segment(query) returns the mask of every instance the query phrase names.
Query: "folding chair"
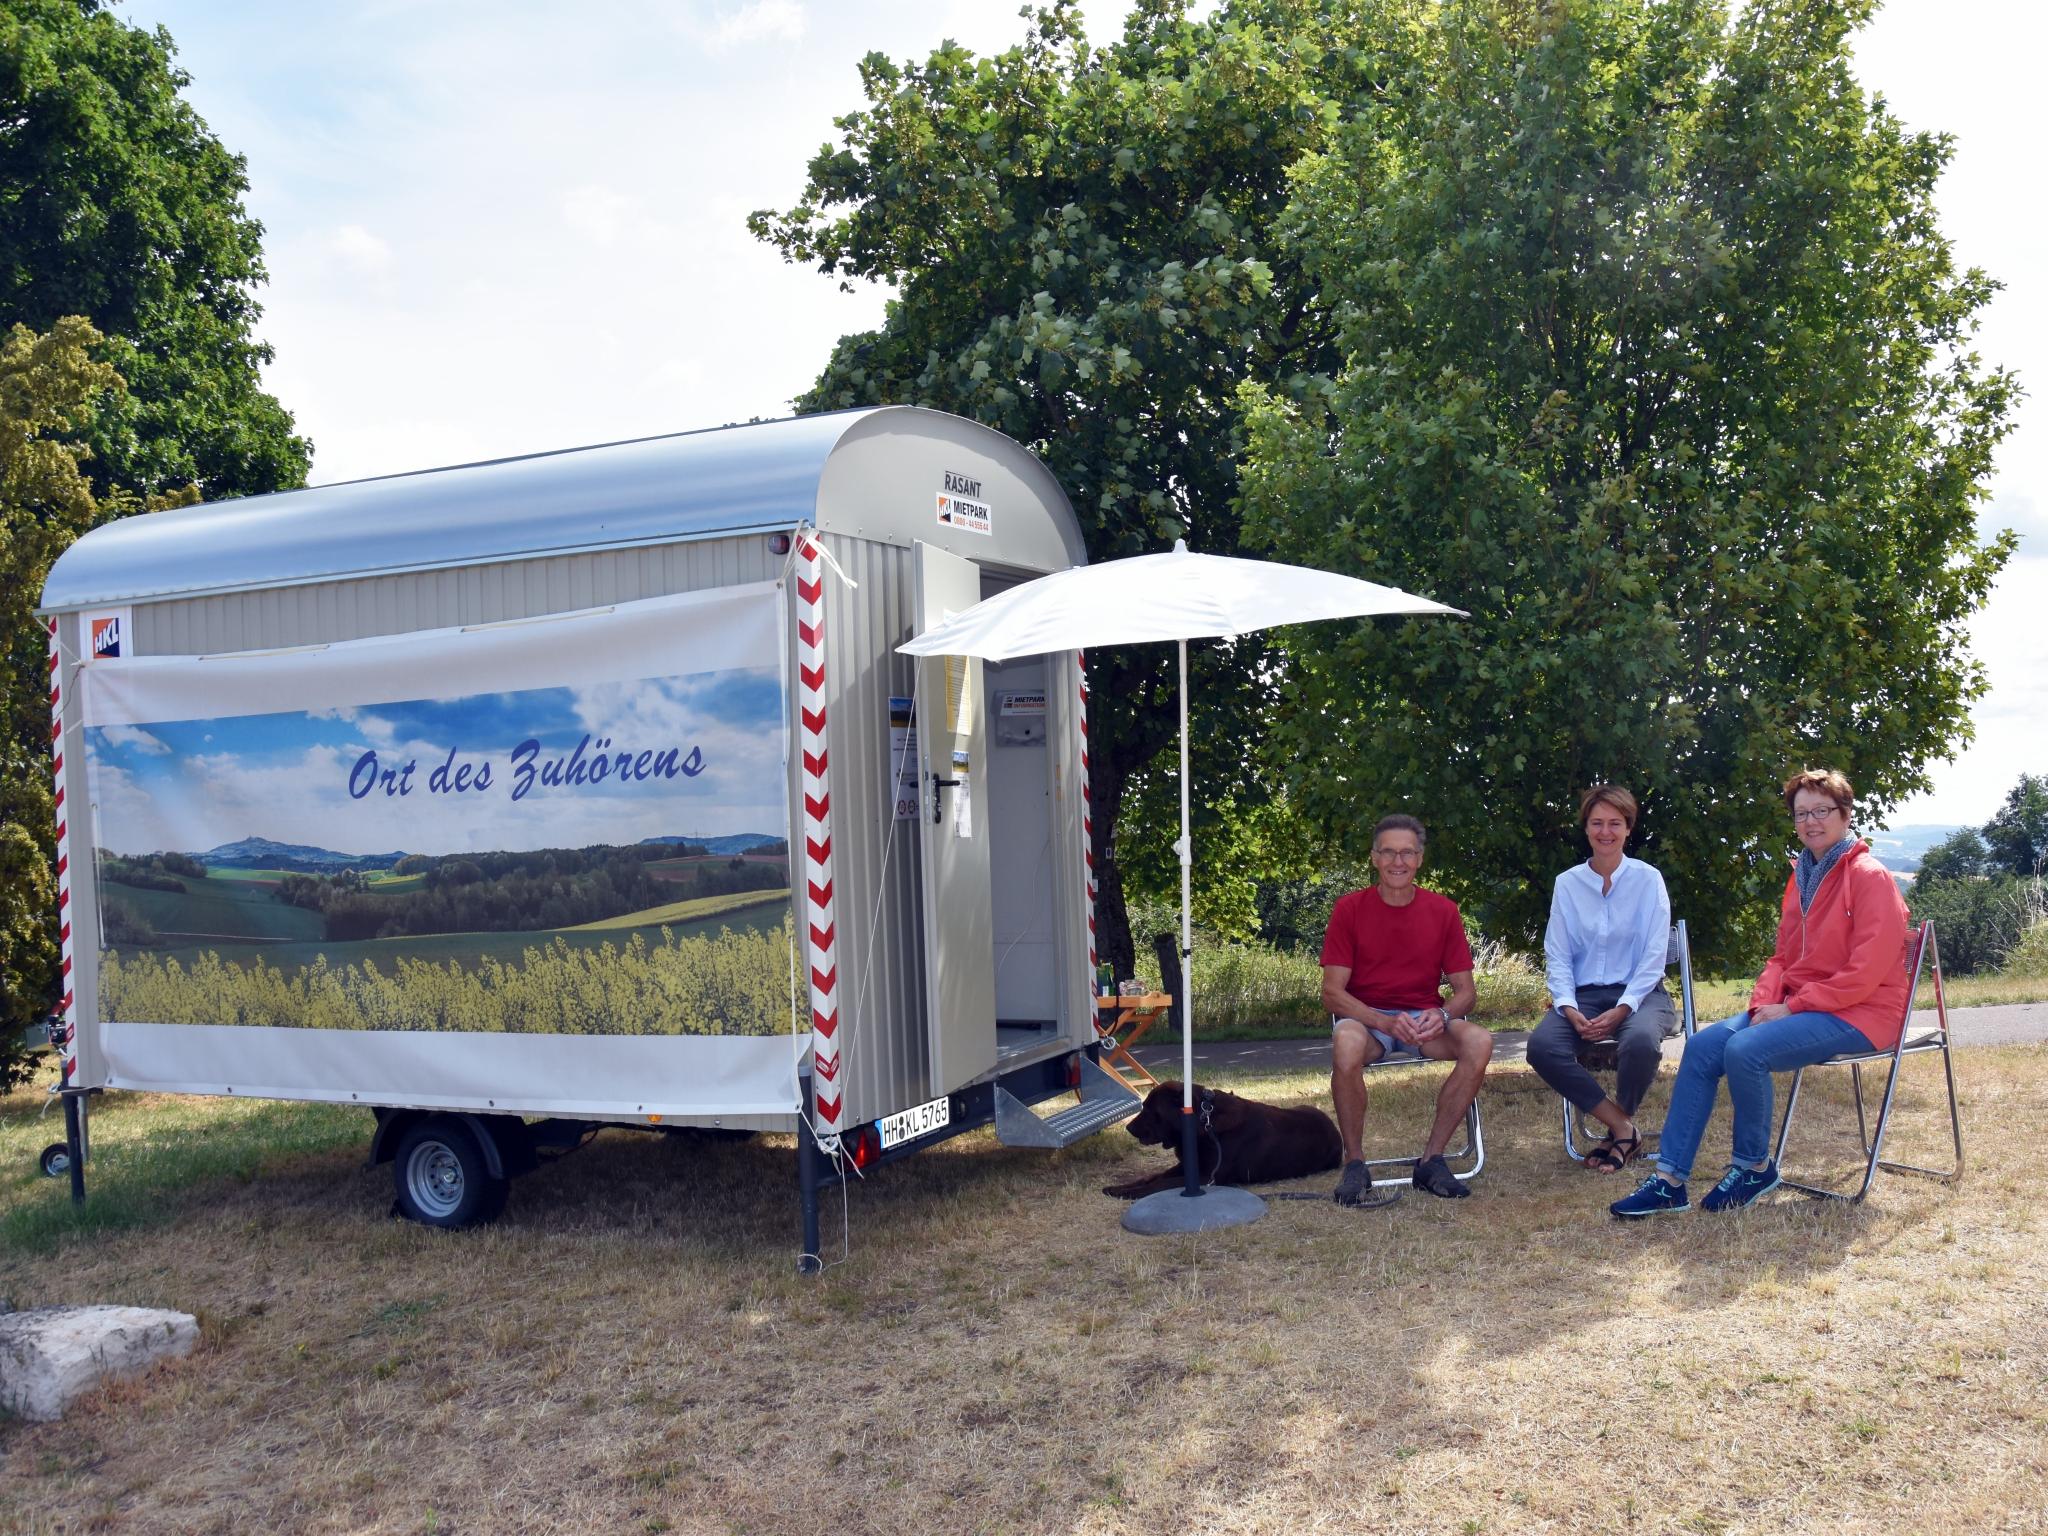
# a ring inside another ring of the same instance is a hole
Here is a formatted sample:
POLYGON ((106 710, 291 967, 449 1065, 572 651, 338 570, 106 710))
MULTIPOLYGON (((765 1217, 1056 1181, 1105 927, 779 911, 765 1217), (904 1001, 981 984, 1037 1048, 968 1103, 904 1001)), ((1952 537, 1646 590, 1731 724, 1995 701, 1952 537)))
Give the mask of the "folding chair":
MULTIPOLYGON (((1911 978, 1898 1040, 1891 1049, 1844 1052, 1814 1065, 1821 1067, 1848 1065, 1851 1069, 1860 1138, 1867 1160, 1860 1186, 1851 1194, 1781 1177, 1781 1187, 1815 1197, 1859 1203, 1865 1198, 1880 1167, 1890 1172, 1915 1174, 1953 1183, 1962 1173, 1963 1152, 1944 985, 1933 920, 1923 922, 1907 947, 1905 964, 1911 978), (1904 1055, 1940 1051, 1945 1072, 1955 1160, 1953 1169, 1944 1171, 1880 1159, 1894 1101, 1904 1055), (1889 1060, 1890 1068, 1873 1138, 1868 1129, 1861 1082, 1861 1065, 1889 1060), (1934 1027, 1914 1033, 1913 1012, 1918 985, 1931 957, 1936 1019, 1934 1027)), ((1795 1071, 1773 1157, 1781 1169, 1803 1078, 1810 1067, 1795 1071)))
MULTIPOLYGON (((1667 944, 1666 967, 1678 965, 1680 981, 1680 1013, 1683 1038, 1690 1038, 1697 1028, 1688 931, 1683 919, 1672 924, 1667 944)), ((1578 1144, 1577 1134, 1583 1132, 1590 1137, 1605 1129, 1597 1122, 1578 1114, 1569 1100, 1561 1100, 1564 1145, 1568 1155, 1575 1162, 1582 1161, 1587 1154, 1578 1144)), ((1614 1071, 1617 1063, 1617 1043, 1611 1039, 1584 1043, 1576 1053, 1580 1065, 1593 1072, 1614 1071)), ((1645 1134, 1644 1141, 1647 1149, 1658 1138, 1645 1134)))
MULTIPOLYGON (((1485 1159, 1483 1133, 1479 1105, 1479 1096, 1475 1096, 1465 1115, 1463 1147, 1445 1150, 1446 1164, 1457 1178, 1469 1181, 1482 1170, 1485 1159), (1469 1167, 1459 1168, 1456 1160, 1470 1158, 1469 1167)), ((1365 1159, 1376 1185, 1412 1185, 1414 1158, 1365 1159), (1384 1168, 1407 1169, 1405 1176, 1381 1178, 1377 1172, 1384 1168)), ((1449 1066, 1448 1062, 1439 1062, 1400 1042, 1396 1042, 1396 1048, 1387 1051, 1364 1069, 1369 1073, 1385 1068, 1429 1064, 1449 1066)), ((1333 1032, 1336 1019, 1332 1016, 1333 1032)))

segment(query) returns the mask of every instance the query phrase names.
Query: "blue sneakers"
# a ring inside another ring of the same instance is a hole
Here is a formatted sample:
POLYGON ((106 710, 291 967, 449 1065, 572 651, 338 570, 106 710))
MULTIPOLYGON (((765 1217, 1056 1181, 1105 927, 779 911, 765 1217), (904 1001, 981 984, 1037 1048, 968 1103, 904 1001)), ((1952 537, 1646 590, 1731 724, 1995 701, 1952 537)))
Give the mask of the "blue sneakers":
POLYGON ((1707 1213, 1744 1208, 1779 1186, 1781 1173, 1773 1161, 1760 1170, 1750 1169, 1737 1164, 1731 1166, 1715 1188, 1703 1197, 1700 1208, 1707 1213))
POLYGON ((1651 1174, 1634 1192, 1610 1205, 1610 1212, 1614 1217, 1633 1218, 1669 1213, 1681 1213, 1691 1208, 1685 1185, 1672 1185, 1657 1174, 1651 1174))

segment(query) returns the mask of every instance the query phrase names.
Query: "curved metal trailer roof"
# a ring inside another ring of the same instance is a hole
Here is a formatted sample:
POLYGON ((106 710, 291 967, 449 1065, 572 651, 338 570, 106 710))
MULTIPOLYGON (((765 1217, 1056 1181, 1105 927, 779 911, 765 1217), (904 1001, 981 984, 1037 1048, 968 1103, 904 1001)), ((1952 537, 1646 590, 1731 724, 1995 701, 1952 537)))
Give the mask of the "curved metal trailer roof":
POLYGON ((915 407, 878 407, 711 429, 395 475, 179 508, 120 520, 86 534, 56 562, 43 590, 41 612, 54 613, 110 604, 236 592, 773 530, 820 520, 820 487, 829 459, 850 438, 890 433, 973 441, 1037 484, 1039 499, 1067 514, 1032 564, 1045 570, 1085 559, 1065 496, 1038 460, 1003 435, 962 418, 915 407))

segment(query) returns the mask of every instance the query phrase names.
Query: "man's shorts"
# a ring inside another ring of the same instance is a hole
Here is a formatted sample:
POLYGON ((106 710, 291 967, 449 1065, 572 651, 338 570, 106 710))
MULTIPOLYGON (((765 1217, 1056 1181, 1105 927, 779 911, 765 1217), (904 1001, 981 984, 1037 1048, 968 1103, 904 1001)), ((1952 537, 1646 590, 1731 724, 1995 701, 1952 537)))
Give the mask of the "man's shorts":
MULTIPOLYGON (((1422 1054, 1417 1047, 1369 1025, 1364 1025, 1368 1032, 1380 1045, 1381 1053, 1374 1064, 1405 1055, 1421 1060, 1422 1054)), ((1407 1009, 1379 1008, 1375 1005, 1366 1004, 1380 1012, 1393 1014, 1410 1019, 1419 1019, 1426 1009, 1407 1009)), ((1332 1015, 1332 1038, 1334 1039, 1343 1020, 1340 1016, 1332 1015)))

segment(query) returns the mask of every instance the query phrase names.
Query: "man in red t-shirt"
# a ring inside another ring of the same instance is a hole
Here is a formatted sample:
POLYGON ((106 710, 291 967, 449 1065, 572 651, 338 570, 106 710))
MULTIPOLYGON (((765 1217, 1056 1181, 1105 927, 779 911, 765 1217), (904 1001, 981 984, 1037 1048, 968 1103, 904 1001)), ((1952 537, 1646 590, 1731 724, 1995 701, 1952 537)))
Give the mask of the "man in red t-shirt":
POLYGON ((1415 884, 1427 838, 1420 820, 1392 814, 1377 823, 1371 853, 1377 883, 1337 900, 1321 955, 1324 1003, 1333 1015, 1333 1096, 1345 1163, 1335 1199, 1346 1206, 1362 1202, 1372 1185, 1361 1149, 1366 1100, 1364 1068, 1390 1052, 1407 1051, 1456 1064, 1438 1095, 1436 1115, 1413 1177, 1414 1186, 1444 1198, 1463 1198, 1470 1190, 1450 1172, 1442 1154, 1478 1092, 1492 1052, 1492 1035, 1466 1017, 1476 1001, 1473 957, 1456 903, 1415 884))

